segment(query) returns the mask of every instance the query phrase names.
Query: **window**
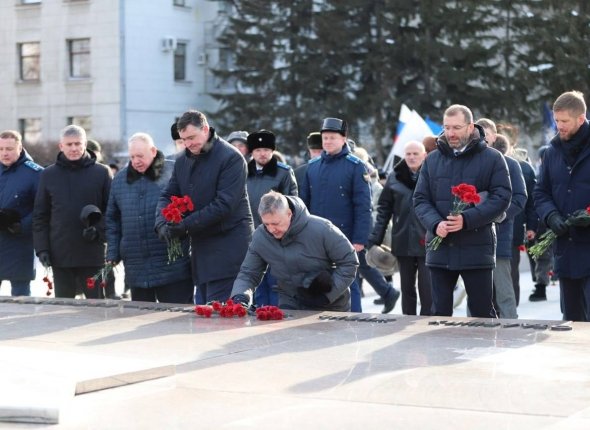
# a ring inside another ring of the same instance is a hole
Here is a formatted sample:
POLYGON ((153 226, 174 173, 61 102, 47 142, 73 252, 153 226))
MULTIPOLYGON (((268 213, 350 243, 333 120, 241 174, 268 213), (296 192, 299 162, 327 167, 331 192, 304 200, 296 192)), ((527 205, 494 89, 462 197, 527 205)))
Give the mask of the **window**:
POLYGON ((69 77, 74 78, 90 78, 90 39, 74 39, 68 41, 69 65, 69 77))
POLYGON ((67 124, 65 125, 76 125, 81 127, 85 130, 87 135, 91 134, 92 125, 92 121, 90 116, 72 116, 67 118, 67 124))
POLYGON ((23 138, 23 142, 27 144, 34 145, 41 143, 41 118, 30 118, 28 119, 19 119, 19 131, 23 138))
POLYGON ((176 48, 174 52, 174 77, 175 81, 186 81, 186 60, 187 42, 178 42, 176 48))
POLYGON ((18 48, 19 50, 19 63, 20 67, 19 76, 22 81, 29 81, 40 80, 40 42, 28 42, 26 43, 20 43, 18 48))

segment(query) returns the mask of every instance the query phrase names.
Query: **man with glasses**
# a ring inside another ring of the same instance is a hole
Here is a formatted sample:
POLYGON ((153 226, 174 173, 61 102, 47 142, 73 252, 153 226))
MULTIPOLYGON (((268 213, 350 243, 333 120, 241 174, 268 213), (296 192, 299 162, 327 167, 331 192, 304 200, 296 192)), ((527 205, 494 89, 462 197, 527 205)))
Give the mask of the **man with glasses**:
POLYGON ((451 316, 453 311, 453 290, 460 275, 464 281, 471 315, 475 317, 496 317, 492 302, 493 269, 495 265, 496 243, 494 221, 501 218, 510 204, 512 190, 507 166, 503 156, 495 149, 487 147, 483 128, 473 123, 473 115, 470 109, 462 105, 452 105, 445 111, 443 120, 444 130, 438 138, 437 148, 425 159, 414 194, 415 212, 426 230, 426 242, 430 243, 436 235, 444 239, 438 248, 427 247, 426 264, 430 270, 432 283, 433 315, 451 316), (480 204, 470 204, 461 214, 451 215, 454 198, 450 189, 462 183, 473 185, 482 196, 480 204))
POLYGON ((229 298, 232 287, 246 253, 253 231, 252 216, 246 190, 247 167, 244 158, 237 149, 217 135, 213 127, 210 127, 204 114, 194 109, 184 113, 177 122, 178 132, 185 145, 185 152, 177 158, 172 176, 159 201, 155 226, 161 239, 167 241, 173 238, 181 239, 189 236, 191 240, 191 253, 193 276, 197 286, 196 301, 199 305, 214 300, 225 301, 229 298), (171 201, 171 196, 186 196, 191 197, 195 209, 178 224, 167 224, 160 210, 171 201))

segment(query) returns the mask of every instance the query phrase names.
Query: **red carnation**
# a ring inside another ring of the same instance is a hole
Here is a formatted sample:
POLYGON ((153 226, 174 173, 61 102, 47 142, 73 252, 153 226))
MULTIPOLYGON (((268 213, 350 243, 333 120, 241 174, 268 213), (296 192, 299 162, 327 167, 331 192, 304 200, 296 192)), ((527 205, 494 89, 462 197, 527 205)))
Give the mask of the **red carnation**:
POLYGON ((95 286, 95 279, 93 278, 87 278, 86 283, 87 288, 89 289, 93 289, 95 286))

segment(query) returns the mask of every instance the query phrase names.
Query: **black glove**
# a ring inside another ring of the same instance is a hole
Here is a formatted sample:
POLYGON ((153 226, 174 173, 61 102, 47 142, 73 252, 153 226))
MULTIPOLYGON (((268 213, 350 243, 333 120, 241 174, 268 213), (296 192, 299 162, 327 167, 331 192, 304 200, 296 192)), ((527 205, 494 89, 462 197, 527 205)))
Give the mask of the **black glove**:
POLYGON ((51 263, 49 253, 48 251, 41 251, 37 253, 37 256, 42 265, 46 268, 50 267, 51 265, 51 263))
POLYGON ((92 227, 88 227, 82 230, 82 236, 86 241, 90 242, 95 241, 98 237, 98 233, 97 229, 93 226, 92 227))
POLYGON ((19 222, 15 222, 7 227, 7 231, 13 234, 17 234, 21 233, 22 229, 21 228, 21 223, 19 222))
MULTIPOLYGON (((572 217, 569 223, 572 226, 577 227, 581 227, 585 228, 590 226, 590 217, 587 216, 583 217, 572 217)), ((573 214, 576 215, 578 214, 573 214)))
POLYGON ((233 296, 232 295, 231 300, 236 304, 240 304, 247 308, 248 307, 250 302, 249 297, 245 294, 237 294, 233 296))
POLYGON ((332 276, 329 271, 322 271, 312 280, 308 288, 309 294, 314 295, 323 295, 330 292, 332 289, 334 284, 332 276))
POLYGON ((169 224, 168 227, 168 233, 170 238, 177 238, 181 239, 185 238, 188 234, 187 228, 186 227, 183 223, 178 223, 180 224, 169 224))
POLYGON ((310 293, 308 289, 300 287, 298 289, 297 296, 303 308, 315 309, 324 307, 330 303, 326 295, 322 294, 314 294, 310 293))
POLYGON ((157 235, 160 240, 169 244, 170 238, 171 238, 169 233, 168 226, 167 224, 162 224, 162 225, 158 227, 156 231, 157 235))
POLYGON ((547 219, 547 224, 550 229, 558 236, 564 236, 568 231, 568 226, 566 223, 564 218, 557 212, 553 212, 547 219))

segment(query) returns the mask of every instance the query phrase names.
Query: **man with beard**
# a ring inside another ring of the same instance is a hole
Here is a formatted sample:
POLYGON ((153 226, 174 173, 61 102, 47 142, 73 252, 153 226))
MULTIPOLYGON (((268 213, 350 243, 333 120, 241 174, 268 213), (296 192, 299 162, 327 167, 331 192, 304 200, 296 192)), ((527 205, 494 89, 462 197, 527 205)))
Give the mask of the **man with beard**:
POLYGON ((98 163, 95 154, 86 150, 87 139, 85 129, 71 124, 62 130, 57 161, 42 172, 35 200, 33 215, 33 234, 34 246, 40 261, 46 267, 52 266, 53 270, 56 297, 74 298, 78 289, 83 292, 87 298, 102 298, 102 288, 89 288, 85 280, 96 274, 105 263, 104 220, 100 219, 106 208, 112 179, 108 166, 98 163), (98 218, 96 225, 83 224, 89 218, 81 216, 89 210, 98 218))
MULTIPOLYGON (((271 131, 261 130, 247 135, 247 149, 252 158, 248 165, 247 191, 255 229, 259 226, 262 222, 257 210, 263 195, 270 191, 277 191, 285 195, 297 196, 298 192, 294 173, 291 167, 279 161, 274 154, 276 147, 276 137, 271 131)), ((268 305, 278 305, 278 299, 276 291, 276 280, 271 273, 270 267, 255 292, 254 301, 257 306, 268 305)))
POLYGON ((494 221, 502 217, 510 203, 512 190, 507 166, 503 156, 496 150, 487 146, 483 129, 474 123, 472 111, 464 105, 451 105, 444 113, 443 124, 444 130, 438 137, 436 150, 429 154, 422 167, 414 195, 415 212, 426 231, 426 242, 430 243, 436 235, 444 239, 437 249, 427 248, 426 263, 430 270, 432 283, 433 315, 451 316, 453 311, 453 290, 460 275, 464 280, 469 308, 473 317, 496 317, 492 302, 493 270, 495 263, 496 246, 494 221), (462 183, 475 186, 478 192, 487 192, 486 198, 478 205, 470 205, 458 215, 451 215, 454 198, 450 189, 462 183))
POLYGON ((540 218, 557 236, 555 251, 555 271, 559 278, 562 308, 565 320, 582 321, 590 321, 590 265, 584 264, 590 257, 590 217, 579 217, 575 220, 566 221, 567 217, 579 210, 584 210, 590 206, 590 125, 586 115, 586 105, 583 94, 577 91, 571 91, 559 95, 553 106, 553 113, 558 131, 545 152, 537 184, 534 191, 535 205, 540 218))

